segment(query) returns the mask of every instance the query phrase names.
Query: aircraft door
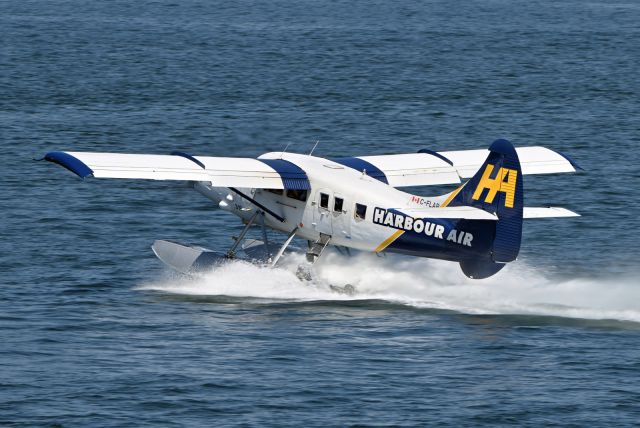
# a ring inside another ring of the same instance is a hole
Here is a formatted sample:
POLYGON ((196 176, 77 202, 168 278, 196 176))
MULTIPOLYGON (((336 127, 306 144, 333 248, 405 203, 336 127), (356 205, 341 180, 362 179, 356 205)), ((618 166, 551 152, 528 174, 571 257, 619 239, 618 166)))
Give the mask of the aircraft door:
POLYGON ((332 212, 332 227, 335 235, 344 238, 350 238, 351 220, 348 211, 349 203, 342 194, 334 194, 333 201, 330 207, 332 212))
POLYGON ((333 235, 332 224, 332 214, 330 209, 333 203, 332 192, 327 189, 319 189, 316 193, 314 202, 315 206, 314 213, 314 225, 317 232, 329 235, 333 235))

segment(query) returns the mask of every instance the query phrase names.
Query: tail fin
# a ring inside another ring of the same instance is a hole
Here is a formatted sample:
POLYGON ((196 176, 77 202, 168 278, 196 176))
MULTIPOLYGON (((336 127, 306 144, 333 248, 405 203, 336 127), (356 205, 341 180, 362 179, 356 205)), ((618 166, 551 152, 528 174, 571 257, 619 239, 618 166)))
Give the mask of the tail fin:
POLYGON ((487 277, 501 269, 505 263, 515 260, 519 252, 522 234, 523 212, 523 182, 522 173, 518 156, 514 147, 509 141, 501 139, 493 142, 489 149, 490 153, 483 165, 473 177, 447 199, 444 206, 470 206, 482 209, 497 215, 498 220, 495 224, 495 233, 490 253, 485 260, 476 259, 460 263, 465 275, 476 278, 487 277))

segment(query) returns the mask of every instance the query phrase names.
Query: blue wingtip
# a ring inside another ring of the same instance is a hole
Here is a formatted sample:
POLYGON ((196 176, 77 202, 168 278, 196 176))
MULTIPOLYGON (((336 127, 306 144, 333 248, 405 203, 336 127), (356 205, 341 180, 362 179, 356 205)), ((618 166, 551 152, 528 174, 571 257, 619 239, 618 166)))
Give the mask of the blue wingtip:
POLYGON ((56 151, 54 152, 50 152, 46 154, 43 159, 57 164, 69 170, 77 175, 83 179, 92 176, 94 172, 87 165, 77 158, 65 152, 56 151))
POLYGON ((573 159, 569 156, 564 153, 560 152, 561 151, 553 150, 557 153, 566 159, 574 168, 574 169, 584 171, 584 168, 583 168, 573 159))

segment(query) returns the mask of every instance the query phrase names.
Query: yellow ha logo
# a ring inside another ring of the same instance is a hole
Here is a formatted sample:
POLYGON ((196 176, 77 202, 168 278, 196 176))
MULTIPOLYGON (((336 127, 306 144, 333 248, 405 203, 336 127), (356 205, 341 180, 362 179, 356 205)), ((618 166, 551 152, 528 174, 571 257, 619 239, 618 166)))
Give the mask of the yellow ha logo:
POLYGON ((472 200, 478 200, 480 197, 484 189, 488 189, 488 191, 485 199, 485 203, 492 203, 498 191, 504 193, 506 197, 504 203, 505 207, 513 208, 515 196, 516 186, 518 171, 513 169, 501 168, 494 179, 490 178, 494 168, 494 165, 488 164, 477 187, 472 196, 472 200))

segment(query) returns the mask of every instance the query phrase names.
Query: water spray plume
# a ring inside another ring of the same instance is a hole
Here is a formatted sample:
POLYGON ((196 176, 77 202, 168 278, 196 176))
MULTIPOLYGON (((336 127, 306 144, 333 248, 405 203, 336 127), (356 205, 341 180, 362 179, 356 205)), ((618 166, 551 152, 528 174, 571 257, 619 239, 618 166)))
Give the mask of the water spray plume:
POLYGON ((613 279, 577 278, 566 280, 556 280, 522 262, 508 266, 499 275, 483 280, 472 280, 465 277, 455 263, 434 260, 393 257, 380 258, 370 254, 361 254, 344 263, 344 257, 330 252, 315 265, 316 278, 310 282, 302 282, 296 276, 296 268, 303 259, 302 255, 290 254, 279 268, 272 269, 240 261, 228 262, 198 277, 193 278, 177 277, 144 285, 139 288, 186 295, 248 297, 261 299, 306 301, 323 300, 335 301, 377 299, 422 308, 443 309, 472 314, 520 314, 592 319, 612 319, 640 322, 640 289, 632 278, 613 279), (331 285, 343 286, 350 283, 357 289, 354 295, 340 294, 331 289, 331 285))

